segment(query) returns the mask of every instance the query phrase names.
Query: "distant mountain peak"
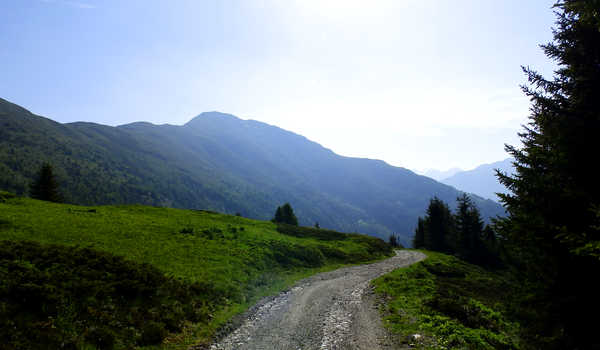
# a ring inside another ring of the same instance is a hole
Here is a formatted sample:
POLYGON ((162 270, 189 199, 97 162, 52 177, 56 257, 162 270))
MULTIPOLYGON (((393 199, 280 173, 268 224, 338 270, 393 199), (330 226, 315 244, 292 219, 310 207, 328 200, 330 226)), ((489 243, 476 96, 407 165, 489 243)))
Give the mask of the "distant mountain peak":
POLYGON ((184 125, 194 125, 195 123, 199 123, 207 121, 238 121, 243 120, 231 114, 217 111, 211 111, 207 112, 203 112, 193 118, 184 125))
POLYGON ((508 190, 497 179, 495 170, 497 169, 504 173, 510 174, 514 173, 513 158, 507 158, 501 161, 480 165, 471 170, 459 172, 449 177, 440 180, 441 182, 454 187, 460 190, 477 194, 485 198, 498 201, 497 193, 508 193, 508 190))
POLYGON ((428 169, 421 173, 425 176, 432 178, 438 181, 442 180, 442 179, 450 177, 457 173, 458 173, 464 170, 461 169, 456 167, 446 170, 428 169))

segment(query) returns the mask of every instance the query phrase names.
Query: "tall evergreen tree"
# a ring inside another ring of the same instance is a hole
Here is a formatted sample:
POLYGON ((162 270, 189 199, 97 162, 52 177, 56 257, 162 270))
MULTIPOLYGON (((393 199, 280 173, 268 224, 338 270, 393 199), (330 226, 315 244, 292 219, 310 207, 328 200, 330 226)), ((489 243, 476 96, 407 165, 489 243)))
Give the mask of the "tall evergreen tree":
POLYGON ((53 202, 62 202, 63 198, 59 192, 58 187, 59 187, 54 174, 52 166, 48 163, 44 163, 39 170, 35 179, 32 183, 30 191, 31 197, 36 199, 53 202))
POLYGON ((524 67, 530 84, 522 88, 531 101, 530 123, 520 135, 523 147, 507 146, 507 150, 515 159, 516 175, 499 174, 500 181, 513 193, 500 196, 510 216, 497 224, 500 233, 510 246, 510 250, 527 273, 522 305, 529 307, 531 318, 524 322, 530 340, 536 343, 535 347, 549 349, 585 349, 600 348, 600 341, 594 332, 595 325, 581 317, 581 312, 596 316, 600 310, 597 300, 600 290, 590 279, 596 279, 600 268, 600 234, 597 214, 600 207, 600 189, 594 158, 600 151, 600 43, 600 0, 564 0, 555 4, 557 19, 553 42, 542 46, 547 56, 556 61, 559 67, 551 81, 533 70, 524 67))
POLYGON ((415 230, 415 234, 413 238, 412 244, 413 248, 418 249, 426 248, 425 247, 425 219, 424 219, 420 217, 419 216, 417 226, 415 230))
POLYGON ((430 200, 430 203, 427 209, 427 216, 425 220, 424 248, 432 250, 442 252, 450 253, 452 249, 448 243, 452 238, 454 234, 454 219, 447 204, 438 198, 436 196, 430 200))
POLYGON ((481 263, 483 258, 486 254, 482 240, 482 236, 484 224, 478 209, 467 194, 464 194, 456 199, 458 203, 455 218, 456 231, 453 244, 455 253, 464 260, 474 263, 481 263))

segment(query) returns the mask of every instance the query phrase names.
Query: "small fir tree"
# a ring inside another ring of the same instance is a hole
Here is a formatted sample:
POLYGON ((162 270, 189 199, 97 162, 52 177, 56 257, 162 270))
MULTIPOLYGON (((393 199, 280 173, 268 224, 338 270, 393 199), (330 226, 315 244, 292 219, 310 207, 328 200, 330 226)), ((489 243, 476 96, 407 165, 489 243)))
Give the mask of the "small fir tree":
POLYGON ((36 199, 53 202, 62 202, 63 199, 58 189, 58 183, 53 172, 53 167, 48 163, 44 163, 40 169, 35 179, 31 185, 31 197, 36 199))
POLYGON ((454 219, 456 230, 453 244, 454 252, 461 258, 467 261, 475 263, 481 263, 485 255, 482 237, 484 225, 479 211, 468 195, 464 194, 457 198, 457 211, 454 219))
POLYGON ((450 253, 452 249, 448 243, 454 235, 454 219, 447 204, 435 196, 430 201, 425 220, 424 248, 435 251, 450 253))
POLYGON ((285 203, 284 205, 277 208, 275 215, 272 221, 276 223, 283 223, 291 225, 298 226, 298 220, 294 213, 292 208, 289 203, 285 203))
POLYGON ((289 203, 285 203, 282 207, 282 211, 284 222, 290 225, 298 226, 298 220, 294 213, 293 209, 289 203))
POLYGON ((276 210, 274 218, 272 220, 273 222, 278 223, 282 223, 283 221, 283 216, 282 209, 279 205, 276 210))

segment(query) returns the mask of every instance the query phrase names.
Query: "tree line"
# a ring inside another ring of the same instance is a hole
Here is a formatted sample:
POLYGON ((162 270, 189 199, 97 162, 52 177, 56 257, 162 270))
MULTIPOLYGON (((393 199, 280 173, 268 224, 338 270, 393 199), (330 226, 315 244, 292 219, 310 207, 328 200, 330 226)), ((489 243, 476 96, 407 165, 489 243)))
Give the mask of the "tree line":
POLYGON ((432 250, 454 255, 466 261, 476 264, 488 266, 498 266, 500 262, 496 233, 489 225, 484 225, 480 212, 468 195, 464 194, 457 198, 457 208, 454 214, 450 211, 448 204, 436 197, 432 198, 426 211, 425 217, 419 217, 412 244, 414 248, 432 250))

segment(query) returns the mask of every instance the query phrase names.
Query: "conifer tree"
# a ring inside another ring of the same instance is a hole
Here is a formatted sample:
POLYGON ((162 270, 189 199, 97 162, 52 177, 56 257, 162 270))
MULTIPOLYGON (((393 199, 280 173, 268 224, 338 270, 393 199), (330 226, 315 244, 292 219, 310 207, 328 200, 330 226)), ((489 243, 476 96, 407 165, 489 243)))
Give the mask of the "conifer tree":
POLYGON ((63 200, 61 195, 58 189, 58 182, 56 181, 52 166, 48 163, 44 163, 38 172, 36 177, 31 186, 31 197, 36 199, 53 202, 62 202, 63 200))
POLYGON ((278 206, 275 213, 274 218, 271 220, 276 223, 280 223, 284 222, 282 209, 281 206, 278 206))
POLYGON ((292 208, 289 203, 285 203, 284 205, 277 208, 275 215, 272 221, 276 223, 283 223, 291 225, 298 226, 298 220, 294 213, 292 208))
POLYGON ((455 218, 456 229, 453 244, 455 253, 464 260, 474 263, 481 263, 483 258, 486 254, 482 240, 483 226, 483 222, 479 211, 468 195, 464 194, 456 199, 458 203, 455 218))
POLYGON ((289 203, 285 203, 282 207, 282 211, 283 217, 284 222, 291 225, 298 226, 298 220, 294 213, 293 209, 289 203))
POLYGON ((435 251, 450 253, 452 249, 448 243, 454 235, 454 221, 448 205, 438 198, 435 197, 430 200, 430 203, 427 209, 427 217, 425 218, 424 243, 424 248, 435 251))
POLYGON ((600 308, 597 300, 600 290, 590 279, 595 279, 600 267, 600 235, 597 212, 600 207, 600 189, 597 172, 593 171, 600 148, 600 33, 600 0, 564 0, 555 4, 557 19, 553 42, 542 46, 546 55, 557 62, 559 68, 550 80, 530 68, 524 68, 530 84, 522 88, 531 101, 530 123, 520 135, 523 146, 506 146, 507 151, 515 158, 516 175, 498 174, 501 182, 513 193, 499 195, 509 214, 507 219, 499 222, 497 226, 514 259, 518 260, 526 275, 525 289, 521 300, 523 308, 530 311, 525 324, 526 336, 540 349, 585 349, 600 348, 600 340, 595 333, 595 325, 579 315, 582 310, 591 315, 599 315, 600 308))
POLYGON ((425 220, 419 216, 417 226, 415 230, 415 234, 413 238, 412 244, 413 248, 418 249, 426 248, 425 247, 425 240, 424 242, 425 234, 425 220))

